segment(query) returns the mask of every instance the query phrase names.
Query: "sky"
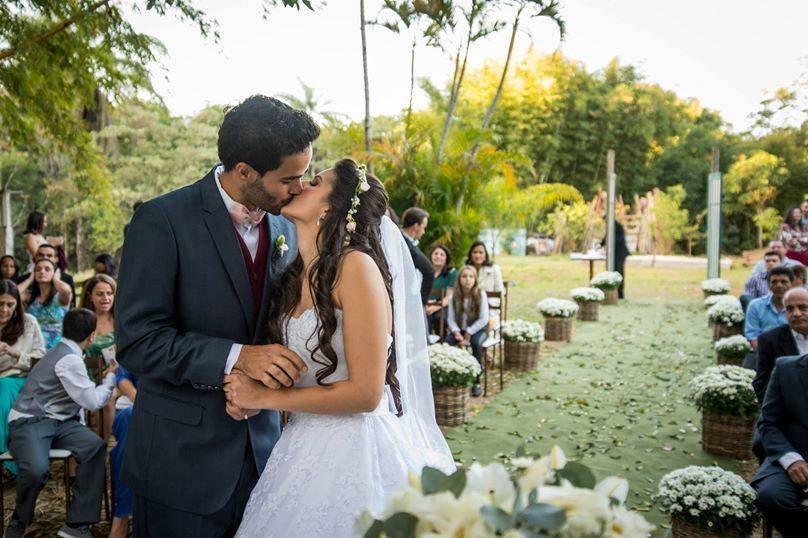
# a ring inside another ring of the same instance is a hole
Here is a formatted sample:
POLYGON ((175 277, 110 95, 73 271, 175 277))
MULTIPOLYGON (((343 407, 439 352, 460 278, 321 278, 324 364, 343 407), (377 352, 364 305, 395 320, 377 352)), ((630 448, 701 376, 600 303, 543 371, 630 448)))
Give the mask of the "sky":
MULTIPOLYGON (((750 126, 749 114, 758 109, 760 101, 777 88, 790 85, 808 72, 808 1, 804 0, 674 0, 560 0, 568 34, 562 43, 553 24, 541 19, 531 20, 517 40, 516 55, 521 55, 530 49, 549 53, 559 48, 566 56, 582 62, 590 70, 602 69, 614 56, 623 64, 637 65, 648 81, 700 101, 704 107, 716 110, 738 131, 750 126)), ((262 19, 259 0, 201 0, 196 4, 219 23, 220 41, 203 38, 194 26, 172 18, 138 13, 133 19, 136 28, 162 40, 168 51, 152 71, 156 89, 174 114, 192 115, 208 104, 234 104, 252 93, 301 95, 300 80, 314 88, 327 104, 323 109, 361 120, 364 110, 358 0, 329 0, 315 12, 277 8, 268 19, 262 19)), ((407 105, 409 79, 409 39, 377 26, 368 30, 371 114, 395 114, 407 105)), ((416 75, 444 86, 451 75, 451 62, 440 50, 422 47, 417 50, 416 75)), ((502 31, 472 49, 470 60, 473 67, 505 55, 510 32, 502 31)), ((382 0, 366 0, 367 17, 376 16, 382 0)), ((415 105, 426 104, 426 95, 418 91, 415 105)))

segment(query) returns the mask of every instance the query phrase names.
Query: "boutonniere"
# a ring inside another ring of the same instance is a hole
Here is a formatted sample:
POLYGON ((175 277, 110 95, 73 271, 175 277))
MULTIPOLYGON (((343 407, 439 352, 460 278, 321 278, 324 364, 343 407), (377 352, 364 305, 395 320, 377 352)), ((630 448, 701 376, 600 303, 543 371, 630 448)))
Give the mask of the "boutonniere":
POLYGON ((281 234, 276 238, 275 242, 275 246, 276 256, 281 259, 289 249, 289 247, 286 243, 285 235, 281 234))

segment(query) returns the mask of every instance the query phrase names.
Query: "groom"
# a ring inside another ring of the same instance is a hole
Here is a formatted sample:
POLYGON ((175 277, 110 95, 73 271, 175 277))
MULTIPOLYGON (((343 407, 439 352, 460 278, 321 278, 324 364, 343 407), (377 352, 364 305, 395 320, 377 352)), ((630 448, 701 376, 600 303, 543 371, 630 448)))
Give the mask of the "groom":
POLYGON ((232 536, 238 527, 249 495, 280 434, 279 413, 227 407, 222 385, 223 376, 235 368, 273 388, 291 385, 306 367, 296 354, 277 344, 268 344, 265 333, 267 304, 272 300, 274 280, 296 255, 295 228, 277 213, 302 189, 301 179, 311 162, 312 144, 320 132, 310 116, 273 98, 257 95, 249 98, 227 112, 218 133, 219 164, 198 182, 140 205, 125 237, 116 302, 115 329, 118 361, 140 379, 125 451, 122 479, 135 491, 133 515, 135 537, 167 538, 232 536))

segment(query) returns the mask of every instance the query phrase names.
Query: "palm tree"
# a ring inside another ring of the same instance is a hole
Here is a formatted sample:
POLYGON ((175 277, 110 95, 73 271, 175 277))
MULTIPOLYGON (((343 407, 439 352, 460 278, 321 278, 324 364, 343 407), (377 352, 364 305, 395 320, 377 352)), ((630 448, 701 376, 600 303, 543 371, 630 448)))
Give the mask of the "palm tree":
MULTIPOLYGON (((561 40, 565 38, 566 27, 565 22, 560 14, 558 0, 509 0, 515 10, 513 20, 511 24, 511 33, 505 61, 498 85, 494 95, 484 115, 481 128, 483 133, 489 129, 494 113, 503 92, 515 44, 516 37, 523 17, 531 18, 548 17, 555 23, 558 28, 561 40)), ((464 175, 459 195, 456 201, 456 211, 459 215, 465 200, 466 186, 467 182, 464 175)), ((472 148, 468 160, 468 167, 473 166, 474 159, 480 147, 479 138, 472 148)))
POLYGON ((332 103, 321 95, 318 95, 315 87, 307 85, 303 80, 297 79, 302 89, 302 96, 298 97, 292 94, 277 94, 276 97, 285 101, 290 105, 297 109, 304 111, 314 118, 320 123, 328 123, 337 121, 339 114, 332 111, 322 110, 332 103))

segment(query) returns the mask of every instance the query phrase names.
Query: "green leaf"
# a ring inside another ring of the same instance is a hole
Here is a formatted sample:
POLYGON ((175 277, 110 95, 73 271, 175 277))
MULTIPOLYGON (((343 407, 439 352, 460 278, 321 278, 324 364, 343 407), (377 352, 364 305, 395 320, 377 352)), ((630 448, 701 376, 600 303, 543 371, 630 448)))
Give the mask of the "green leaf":
POLYGON ((375 520, 371 526, 364 535, 364 538, 381 538, 384 526, 384 522, 380 520, 375 520))
POLYGON ((527 526, 549 531, 555 531, 560 529, 563 525, 566 519, 565 513, 562 508, 552 505, 544 503, 530 505, 517 515, 519 521, 524 522, 527 526))
POLYGON ((514 526, 514 520, 511 515, 500 508, 493 506, 483 506, 480 511, 481 514, 496 533, 503 534, 514 526))
POLYGON ((417 516, 404 512, 399 512, 394 514, 384 522, 383 531, 387 538, 414 538, 418 520, 417 516))
POLYGON ((445 480, 445 487, 441 490, 447 490, 453 493, 455 498, 459 498, 465 488, 467 480, 465 469, 459 469, 445 480))
POLYGON ((425 467, 422 472, 421 482, 422 484, 422 491, 424 495, 429 495, 445 491, 450 491, 457 499, 462 493, 466 484, 466 473, 465 469, 459 469, 453 474, 448 476, 439 470, 429 467, 425 467))
POLYGON ((592 471, 586 466, 578 462, 569 462, 564 468, 556 472, 559 477, 569 480, 573 486, 583 488, 592 489, 596 484, 596 479, 592 471))

